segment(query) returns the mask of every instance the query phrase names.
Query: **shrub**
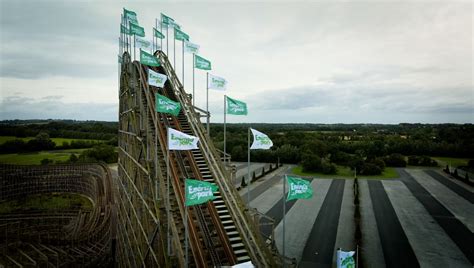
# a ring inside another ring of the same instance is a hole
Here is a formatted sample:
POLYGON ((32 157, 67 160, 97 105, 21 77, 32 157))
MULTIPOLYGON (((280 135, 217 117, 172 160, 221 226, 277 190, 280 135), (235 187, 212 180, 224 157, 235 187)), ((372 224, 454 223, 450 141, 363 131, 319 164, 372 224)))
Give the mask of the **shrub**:
POLYGON ((400 154, 396 153, 392 154, 391 154, 383 159, 386 165, 386 166, 393 167, 406 167, 407 162, 406 161, 404 156, 400 154))

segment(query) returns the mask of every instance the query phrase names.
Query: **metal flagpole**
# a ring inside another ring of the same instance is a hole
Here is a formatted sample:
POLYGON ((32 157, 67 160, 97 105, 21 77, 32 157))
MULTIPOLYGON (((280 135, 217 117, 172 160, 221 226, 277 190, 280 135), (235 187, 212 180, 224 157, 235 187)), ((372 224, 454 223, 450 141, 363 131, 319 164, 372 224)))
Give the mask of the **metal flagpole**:
POLYGON ((173 54, 174 52, 173 57, 173 68, 176 69, 176 49, 175 45, 176 41, 175 34, 176 31, 174 29, 173 38, 173 54))
POLYGON ((207 72, 206 75, 206 103, 207 119, 207 133, 210 137, 210 125, 209 127, 210 121, 210 117, 208 105, 208 98, 209 96, 208 91, 209 93, 208 82, 209 72, 207 72))
POLYGON ((247 205, 250 209, 250 126, 248 129, 248 177, 247 182, 248 180, 247 187, 247 205))
POLYGON ((184 89, 184 83, 185 85, 184 78, 184 74, 185 70, 184 63, 184 38, 182 41, 182 85, 184 89))
POLYGON ((226 165, 226 95, 224 95, 224 165, 226 165))
POLYGON ((286 267, 285 258, 285 224, 286 206, 286 200, 285 196, 286 188, 286 175, 287 177, 286 173, 283 177, 283 219, 283 247, 282 251, 283 255, 283 267, 286 267))
POLYGON ((133 42, 134 46, 134 52, 133 50, 134 54, 134 62, 136 59, 136 45, 135 41, 136 43, 135 38, 136 38, 135 34, 133 35, 134 39, 133 41, 135 42, 133 42))
POLYGON ((189 260, 188 261, 189 256, 188 251, 188 235, 189 237, 188 230, 188 207, 185 203, 185 267, 187 268, 189 260))
POLYGON ((195 53, 193 53, 193 87, 192 85, 193 91, 192 99, 193 103, 193 106, 195 106, 195 53))
MULTIPOLYGON (((164 23, 160 22, 160 33, 162 34, 163 33, 162 28, 163 28, 163 24, 164 23)), ((160 38, 161 49, 160 49, 162 52, 163 48, 163 38, 160 38)))
MULTIPOLYGON (((170 227, 171 223, 170 218, 171 217, 170 212, 170 164, 170 153, 169 144, 168 142, 167 151, 167 210, 168 226, 167 230, 168 244, 168 255, 171 256, 171 243, 170 232, 171 228, 170 227)), ((169 141, 169 128, 167 128, 167 138, 169 141)))
POLYGON ((166 32, 167 46, 167 54, 166 52, 168 59, 169 57, 169 49, 168 51, 169 43, 168 32, 169 26, 167 26, 166 32))
POLYGON ((359 247, 357 243, 356 248, 356 268, 360 267, 358 265, 358 261, 359 257, 358 259, 359 255, 358 257, 359 253, 359 247))

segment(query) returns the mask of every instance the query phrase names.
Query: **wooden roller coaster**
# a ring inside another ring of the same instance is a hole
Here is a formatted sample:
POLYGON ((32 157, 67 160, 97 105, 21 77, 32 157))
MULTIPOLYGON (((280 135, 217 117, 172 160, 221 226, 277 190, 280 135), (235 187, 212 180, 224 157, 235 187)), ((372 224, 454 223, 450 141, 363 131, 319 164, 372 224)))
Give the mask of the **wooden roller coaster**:
POLYGON ((58 193, 73 193, 84 197, 90 200, 93 208, 87 209, 37 209, 33 211, 4 213, 0 214, 0 267, 105 267, 114 263, 115 233, 115 214, 112 181, 109 170, 106 165, 96 164, 79 164, 75 165, 27 166, 0 165, 0 201, 21 200, 32 195, 58 193))
POLYGON ((199 110, 192 105, 191 97, 187 94, 164 53, 158 50, 155 55, 161 62, 161 67, 149 67, 132 60, 126 51, 122 56, 119 97, 120 101, 119 116, 119 154, 117 186, 118 210, 118 238, 117 249, 118 263, 120 267, 138 267, 185 266, 185 233, 184 178, 192 178, 217 184, 219 188, 216 199, 206 204, 189 207, 188 214, 190 267, 215 267, 232 265, 249 261, 258 267, 278 267, 275 256, 262 240, 254 222, 230 179, 229 171, 225 169, 220 157, 200 120, 199 110), (167 127, 169 127, 200 138, 199 149, 188 151, 171 151, 169 157, 169 174, 167 167, 167 127), (180 103, 182 108, 178 116, 155 112, 155 96, 156 92, 180 103), (149 86, 147 80, 147 72, 150 68, 167 76, 168 80, 163 88, 149 86))

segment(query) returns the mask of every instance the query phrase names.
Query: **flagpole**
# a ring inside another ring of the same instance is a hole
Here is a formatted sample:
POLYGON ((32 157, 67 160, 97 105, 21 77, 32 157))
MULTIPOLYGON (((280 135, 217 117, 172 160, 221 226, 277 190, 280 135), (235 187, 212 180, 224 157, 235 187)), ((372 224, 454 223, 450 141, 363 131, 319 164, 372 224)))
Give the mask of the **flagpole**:
MULTIPOLYGON (((195 106, 195 53, 193 53, 193 87, 192 85, 193 91, 192 99, 193 103, 193 106, 195 106)), ((193 109, 194 111, 194 108, 193 109)))
POLYGON ((166 32, 167 46, 167 54, 166 52, 168 59, 169 57, 169 48, 168 50, 169 45, 168 30, 169 26, 167 26, 166 32))
POLYGON ((189 263, 188 257, 189 259, 188 252, 188 235, 189 237, 188 230, 188 207, 185 203, 185 267, 187 268, 188 266, 188 261, 189 263))
MULTIPOLYGON (((156 36, 155 35, 155 30, 153 33, 153 37, 156 43, 155 51, 154 52, 157 50, 157 42, 158 44, 157 40, 158 41, 156 36)), ((158 28, 158 20, 159 19, 155 18, 155 29, 157 32, 158 28)))
POLYGON ((224 95, 224 165, 226 165, 226 95, 224 95))
POLYGON ((184 88, 184 74, 185 70, 184 63, 184 38, 182 41, 182 80, 183 90, 184 88))
POLYGON ((208 105, 208 101, 209 93, 208 95, 209 90, 208 85, 209 72, 206 72, 206 103, 207 119, 207 133, 210 137, 210 126, 209 128, 210 121, 210 117, 208 105))
MULTIPOLYGON (((160 38, 161 50, 162 52, 163 48, 163 38, 160 38)), ((163 25, 161 21, 160 24, 160 32, 162 36, 163 30, 162 32, 163 25)))
POLYGON ((285 224, 286 206, 286 200, 285 196, 286 188, 286 175, 287 177, 286 173, 283 177, 283 247, 282 251, 283 259, 283 267, 286 267, 285 258, 285 224))
POLYGON ((248 129, 248 175, 247 192, 247 205, 250 209, 250 176, 250 126, 248 129))
POLYGON ((173 54, 174 52, 173 56, 174 60, 173 58, 173 68, 176 69, 176 46, 175 48, 176 39, 175 32, 176 34, 176 30, 175 28, 173 35, 173 54))
MULTIPOLYGON (((167 151, 167 210, 168 226, 167 230, 168 244, 168 255, 171 256, 171 243, 170 232, 171 228, 170 227, 171 223, 170 218, 171 217, 170 212, 170 153, 169 144, 168 142, 167 151)), ((167 128, 167 138, 169 142, 169 128, 167 128)))
POLYGON ((136 38, 135 33, 133 36, 134 38, 133 42, 134 46, 134 62, 136 59, 136 38))

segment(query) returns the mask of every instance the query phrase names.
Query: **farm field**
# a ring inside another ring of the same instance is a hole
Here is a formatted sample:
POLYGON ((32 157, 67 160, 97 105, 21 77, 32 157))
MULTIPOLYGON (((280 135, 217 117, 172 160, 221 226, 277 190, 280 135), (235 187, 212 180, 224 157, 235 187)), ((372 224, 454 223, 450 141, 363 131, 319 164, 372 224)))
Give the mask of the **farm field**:
POLYGON ((81 152, 88 149, 67 149, 69 150, 64 150, 44 151, 27 153, 7 154, 0 154, 0 163, 6 164, 29 165, 39 165, 42 159, 48 158, 54 161, 65 161, 69 159, 70 155, 74 154, 78 157, 81 152))
MULTIPOLYGON (((56 146, 60 146, 65 142, 71 143, 71 141, 75 141, 94 142, 98 142, 96 143, 105 142, 101 140, 88 139, 84 139, 64 138, 50 138, 55 144, 56 146)), ((0 136, 0 144, 2 144, 6 142, 7 141, 17 139, 24 140, 22 141, 26 142, 35 138, 33 137, 24 137, 20 138, 13 136, 0 136)))

